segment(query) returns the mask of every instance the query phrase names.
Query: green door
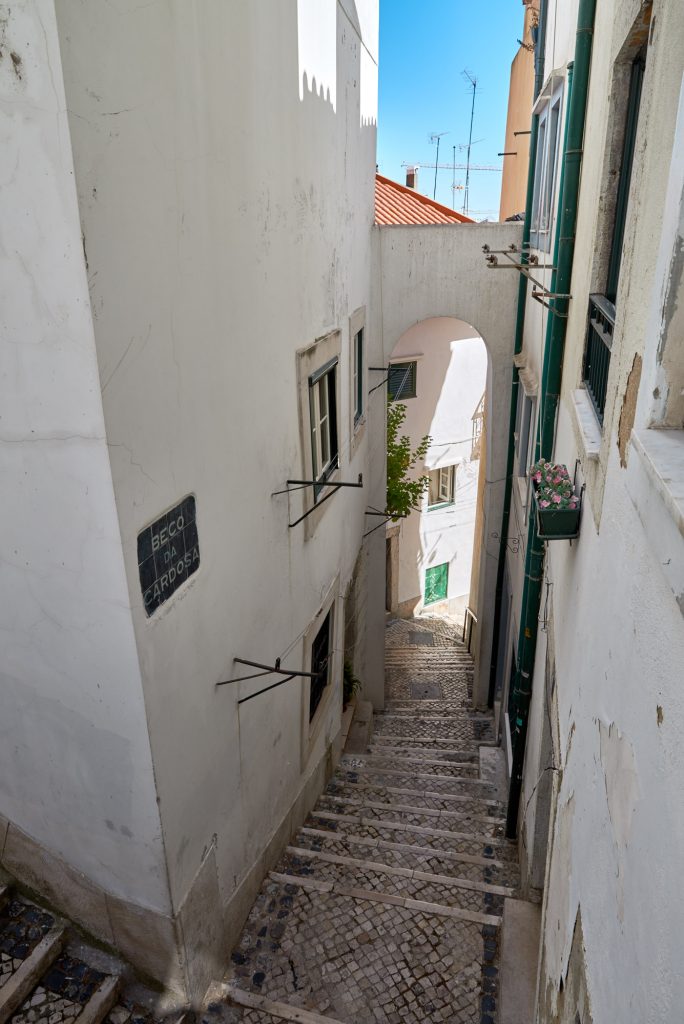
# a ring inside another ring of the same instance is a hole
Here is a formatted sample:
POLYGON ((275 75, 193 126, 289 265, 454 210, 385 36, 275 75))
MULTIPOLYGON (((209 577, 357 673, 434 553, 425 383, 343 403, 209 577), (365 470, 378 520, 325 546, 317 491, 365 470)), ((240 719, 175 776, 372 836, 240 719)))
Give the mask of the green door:
POLYGON ((424 604, 426 605, 446 599, 447 595, 448 581, 448 562, 440 565, 428 568, 425 575, 425 593, 424 604))

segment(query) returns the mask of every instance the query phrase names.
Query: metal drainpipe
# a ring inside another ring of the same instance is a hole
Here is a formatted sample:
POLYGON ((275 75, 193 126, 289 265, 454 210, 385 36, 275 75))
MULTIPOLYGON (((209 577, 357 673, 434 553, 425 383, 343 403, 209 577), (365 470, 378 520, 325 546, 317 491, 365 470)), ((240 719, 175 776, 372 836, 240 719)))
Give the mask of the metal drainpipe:
MULTIPOLYGON (((493 707, 499 649, 499 636, 503 602, 503 589, 506 549, 510 516, 514 455, 514 438, 517 410, 519 379, 519 368, 513 364, 506 472, 496 587, 488 697, 488 706, 493 707)), ((538 116, 533 116, 531 123, 527 188, 522 239, 521 264, 528 263, 528 247, 530 238, 538 128, 538 116)), ((534 100, 535 102, 543 85, 545 56, 545 25, 548 0, 541 0, 535 60, 534 100)), ((514 351, 516 355, 522 351, 528 283, 526 277, 521 274, 519 284, 514 351)))
MULTIPOLYGON (((565 295, 569 293, 572 274, 578 201, 596 0, 579 0, 574 70, 567 117, 563 163, 561 171, 562 188, 559 202, 553 280, 552 291, 565 295)), ((537 535, 535 518, 530 515, 517 666, 514 691, 515 724, 512 732, 513 758, 505 834, 509 838, 516 838, 523 774, 527 729, 532 687, 543 577, 544 545, 537 535)), ((541 390, 541 406, 537 446, 538 457, 550 459, 553 453, 556 417, 560 393, 569 299, 550 299, 552 308, 548 316, 541 390)))

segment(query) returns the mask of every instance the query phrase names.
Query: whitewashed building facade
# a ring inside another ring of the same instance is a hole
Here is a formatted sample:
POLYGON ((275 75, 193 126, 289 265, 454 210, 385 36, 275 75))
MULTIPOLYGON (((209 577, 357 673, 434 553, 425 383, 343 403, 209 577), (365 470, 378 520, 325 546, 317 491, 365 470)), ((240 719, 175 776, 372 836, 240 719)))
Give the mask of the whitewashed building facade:
POLYGON ((523 284, 523 318, 516 339, 509 517, 497 608, 495 652, 491 682, 512 775, 508 834, 518 836, 527 886, 543 893, 536 1018, 542 1024, 601 1024, 678 1018, 684 998, 684 975, 680 953, 684 909, 679 878, 683 847, 682 668, 684 661, 684 480, 682 226, 684 191, 684 22, 680 5, 661 0, 574 0, 566 4, 542 3, 533 127, 533 166, 524 236, 533 280, 523 284), (575 538, 540 540, 528 467, 540 456, 567 467, 583 503, 575 538))
POLYGON ((3 472, 5 561, 0 586, 1 669, 0 848, 6 868, 165 985, 197 998, 218 975, 264 875, 320 791, 339 749, 343 657, 349 658, 368 698, 382 704, 383 538, 365 512, 384 503, 384 398, 369 396, 369 368, 384 357, 369 320, 377 80, 378 0, 300 0, 293 2, 202 0, 132 6, 117 0, 4 5, 1 48, 3 409, 0 448, 3 472), (234 659, 281 667, 281 673, 220 685, 262 671, 234 659))

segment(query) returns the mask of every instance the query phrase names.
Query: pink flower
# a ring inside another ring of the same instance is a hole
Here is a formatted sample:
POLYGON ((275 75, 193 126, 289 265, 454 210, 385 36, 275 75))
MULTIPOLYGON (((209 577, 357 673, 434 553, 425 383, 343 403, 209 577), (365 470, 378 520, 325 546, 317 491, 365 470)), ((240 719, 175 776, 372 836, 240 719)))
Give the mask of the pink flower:
POLYGON ((553 494, 551 499, 554 503, 559 504, 561 501, 561 496, 558 494, 553 494))
POLYGON ((549 507, 550 503, 547 501, 543 499, 539 501, 539 506, 543 508, 545 508, 549 507))

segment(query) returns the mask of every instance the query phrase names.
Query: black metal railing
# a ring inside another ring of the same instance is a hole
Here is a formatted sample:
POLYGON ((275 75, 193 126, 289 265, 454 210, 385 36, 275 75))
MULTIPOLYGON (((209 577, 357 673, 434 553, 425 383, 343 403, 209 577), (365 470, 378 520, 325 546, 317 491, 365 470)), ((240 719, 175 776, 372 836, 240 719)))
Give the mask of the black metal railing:
POLYGON ((612 343, 615 320, 615 307, 604 295, 590 295, 586 343, 583 370, 583 380, 600 424, 603 424, 607 384, 610 366, 612 343))

